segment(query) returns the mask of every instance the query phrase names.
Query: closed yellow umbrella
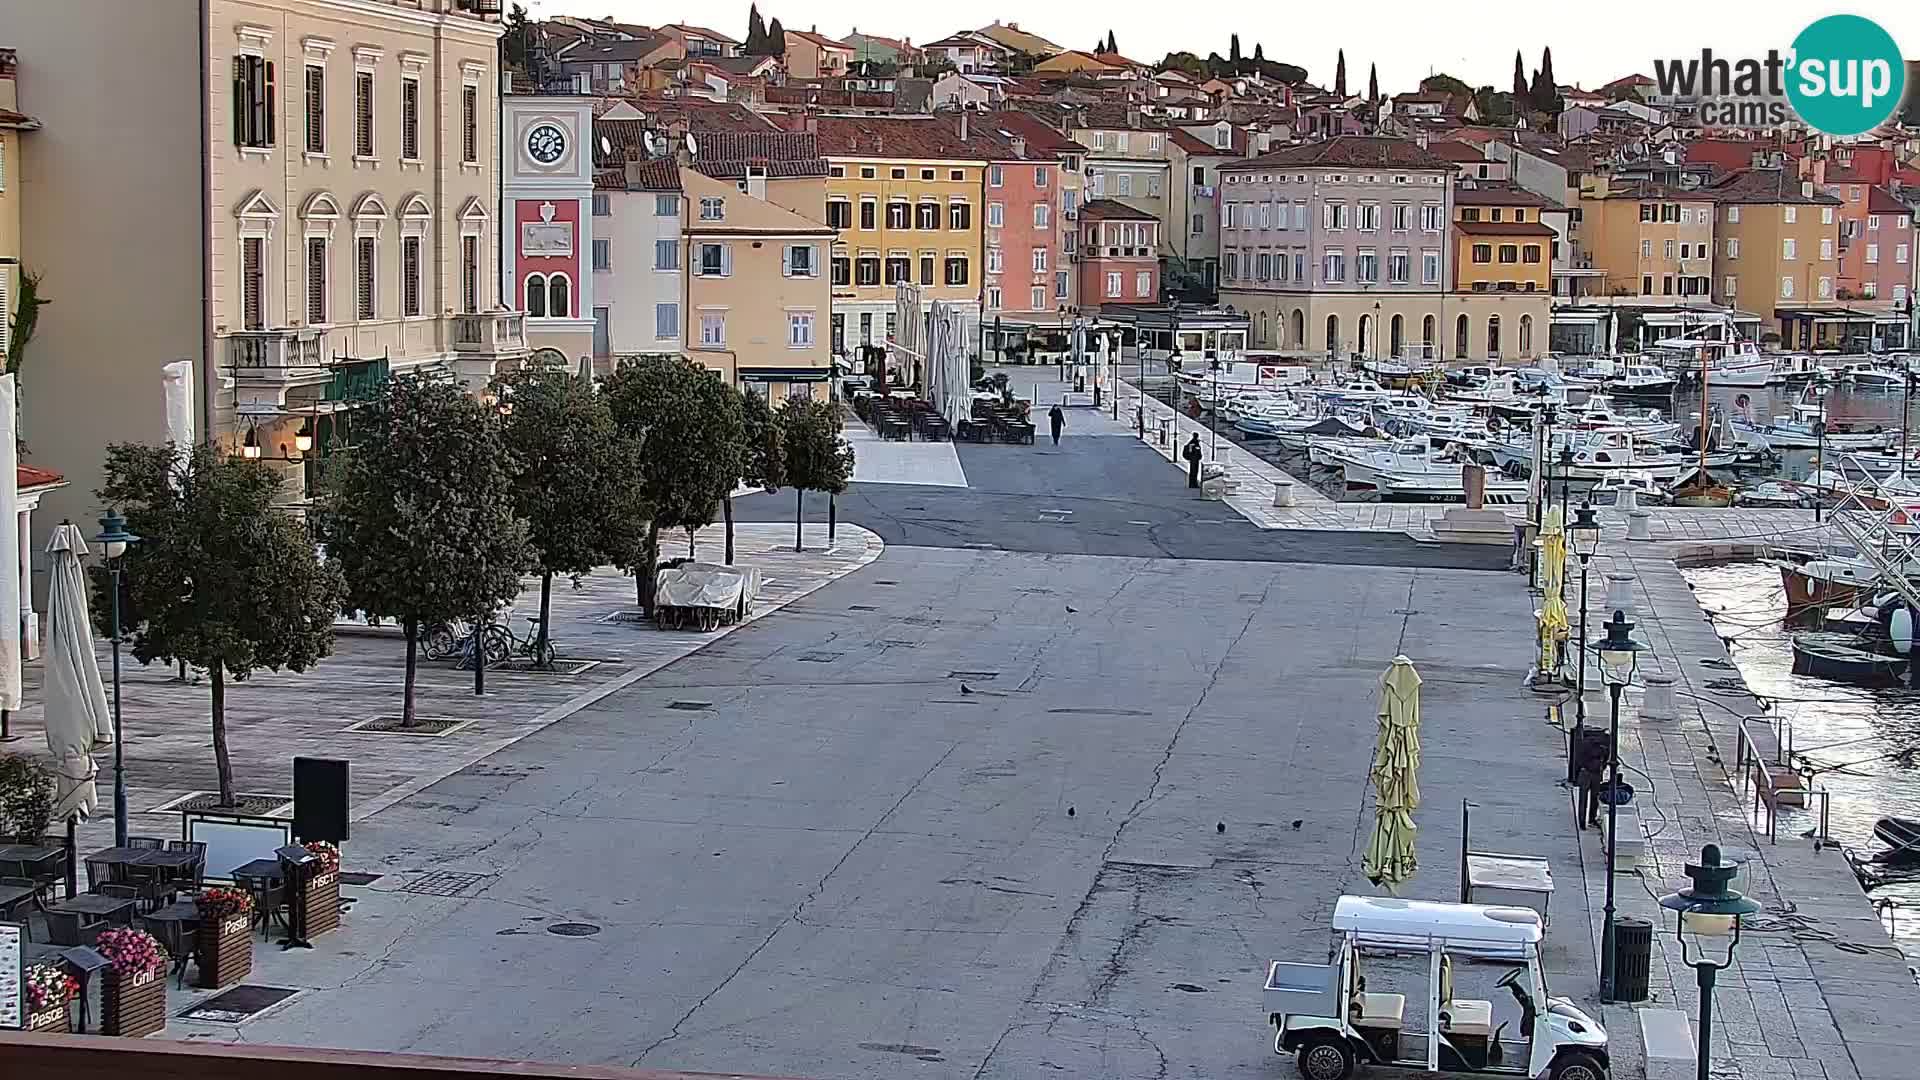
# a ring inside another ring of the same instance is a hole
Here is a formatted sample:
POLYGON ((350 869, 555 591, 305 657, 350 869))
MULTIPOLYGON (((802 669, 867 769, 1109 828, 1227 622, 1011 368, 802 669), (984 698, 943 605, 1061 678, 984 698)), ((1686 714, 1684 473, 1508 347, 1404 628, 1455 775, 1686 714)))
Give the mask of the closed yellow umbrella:
POLYGON ((1398 655, 1381 679, 1381 701, 1378 715, 1379 733, 1371 775, 1376 791, 1376 825, 1363 860, 1363 872, 1374 884, 1394 893, 1416 870, 1414 809, 1420 804, 1417 777, 1419 765, 1420 677, 1408 657, 1398 655))
POLYGON ((1566 537, 1562 515, 1558 507, 1549 507, 1544 517, 1541 534, 1541 569, 1540 582, 1543 598, 1542 606, 1538 613, 1539 623, 1540 656, 1537 669, 1541 677, 1549 678, 1558 672, 1560 648, 1568 639, 1570 628, 1563 587, 1566 565, 1566 537))

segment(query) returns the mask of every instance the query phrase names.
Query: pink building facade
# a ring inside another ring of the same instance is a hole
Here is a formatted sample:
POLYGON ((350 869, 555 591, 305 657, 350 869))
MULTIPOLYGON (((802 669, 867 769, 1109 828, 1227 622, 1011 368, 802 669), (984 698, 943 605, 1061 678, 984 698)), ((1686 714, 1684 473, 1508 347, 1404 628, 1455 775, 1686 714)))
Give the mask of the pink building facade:
POLYGON ((1014 140, 1013 156, 989 162, 984 193, 986 262, 983 283, 984 319, 989 323, 997 317, 1022 324, 1045 323, 1055 318, 1065 299, 1055 299, 1055 272, 1063 267, 1059 228, 1058 192, 1060 187, 1059 165, 1038 155, 1029 156, 1023 140, 1014 140))
POLYGON ((1079 211, 1077 264, 1081 313, 1092 313, 1109 306, 1152 305, 1159 303, 1160 287, 1158 248, 1159 221, 1152 215, 1116 200, 1096 199, 1085 204, 1079 211))

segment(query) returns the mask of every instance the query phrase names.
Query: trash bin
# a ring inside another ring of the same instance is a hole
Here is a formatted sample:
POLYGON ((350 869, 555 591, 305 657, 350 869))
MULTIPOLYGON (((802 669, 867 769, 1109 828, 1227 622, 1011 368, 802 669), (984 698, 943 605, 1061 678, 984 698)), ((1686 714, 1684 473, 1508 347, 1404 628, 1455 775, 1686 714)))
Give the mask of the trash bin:
POLYGON ((1628 916, 1617 916, 1614 929, 1613 999, 1618 1002, 1638 1002, 1647 1000, 1650 993, 1650 970, 1653 939, 1653 924, 1645 919, 1628 916))

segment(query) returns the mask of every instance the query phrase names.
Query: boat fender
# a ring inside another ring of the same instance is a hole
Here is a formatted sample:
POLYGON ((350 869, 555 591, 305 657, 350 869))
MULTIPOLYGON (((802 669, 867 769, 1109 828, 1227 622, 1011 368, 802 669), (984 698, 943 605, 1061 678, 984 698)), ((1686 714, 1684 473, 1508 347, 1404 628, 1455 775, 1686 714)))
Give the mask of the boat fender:
POLYGON ((1889 627, 1889 637, 1896 652, 1902 655, 1907 655, 1911 652, 1914 642, 1914 619, 1912 610, 1909 606, 1903 605, 1893 611, 1889 627))

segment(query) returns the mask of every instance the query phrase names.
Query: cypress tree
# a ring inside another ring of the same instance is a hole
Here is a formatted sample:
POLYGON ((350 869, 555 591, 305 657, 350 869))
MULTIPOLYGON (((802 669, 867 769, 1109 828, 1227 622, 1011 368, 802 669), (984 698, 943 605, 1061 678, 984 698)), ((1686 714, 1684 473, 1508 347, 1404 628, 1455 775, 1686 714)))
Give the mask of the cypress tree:
POLYGON ((1380 103, 1380 97, 1377 80, 1377 64, 1370 64, 1368 95, 1368 101, 1369 107, 1377 110, 1380 103))
POLYGON ((1516 50, 1512 92, 1517 107, 1521 101, 1529 96, 1529 86, 1520 50, 1516 50))
POLYGON ((746 39, 744 46, 745 53, 749 55, 764 55, 766 40, 766 27, 755 3, 750 8, 746 39))
POLYGON ((1338 51, 1334 90, 1334 94, 1342 99, 1346 98, 1346 68, 1343 49, 1338 51))
POLYGON ((1233 33, 1230 38, 1229 60, 1237 72, 1242 58, 1240 41, 1237 33, 1233 33))

